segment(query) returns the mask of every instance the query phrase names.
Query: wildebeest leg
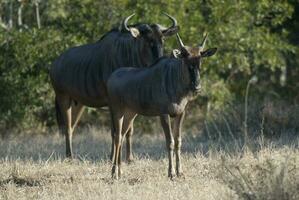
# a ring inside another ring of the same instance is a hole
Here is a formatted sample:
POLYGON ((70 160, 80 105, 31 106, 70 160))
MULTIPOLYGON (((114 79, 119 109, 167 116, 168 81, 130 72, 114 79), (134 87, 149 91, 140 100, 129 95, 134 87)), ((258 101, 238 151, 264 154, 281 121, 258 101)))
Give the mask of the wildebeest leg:
POLYGON ((72 131, 72 126, 71 121, 72 123, 71 108, 71 101, 70 97, 62 95, 60 96, 56 96, 57 102, 59 106, 63 120, 65 123, 63 127, 63 132, 65 133, 66 145, 66 155, 68 158, 72 158, 73 157, 72 148, 72 135, 73 129, 72 131))
POLYGON ((81 103, 77 102, 76 104, 72 104, 71 108, 72 118, 72 129, 74 132, 74 130, 78 123, 82 115, 84 110, 84 106, 81 103))
POLYGON ((128 163, 131 163, 133 161, 132 146, 132 137, 134 128, 133 127, 133 123, 129 128, 128 133, 126 135, 126 159, 128 163))
POLYGON ((111 140, 112 138, 111 142, 112 140, 111 150, 110 159, 113 164, 114 158, 114 154, 115 156, 114 151, 114 142, 115 128, 113 120, 114 120, 113 117, 112 111, 110 109, 111 124, 111 140))
MULTIPOLYGON (((128 129, 126 136, 126 142, 127 142, 126 146, 127 150, 126 154, 128 163, 129 163, 133 160, 132 151, 132 141, 131 137, 133 133, 133 122, 130 127, 128 129)), ((113 121, 112 113, 110 110, 111 122, 111 135, 112 141, 111 150, 110 159, 113 163, 114 157, 114 139, 115 129, 113 121)), ((126 116, 126 118, 130 118, 130 116, 126 116)))
POLYGON ((123 119, 122 128, 122 139, 119 153, 118 162, 118 176, 121 177, 121 172, 122 174, 121 168, 122 152, 122 148, 124 139, 126 138, 126 133, 127 135, 130 130, 130 128, 133 127, 133 123, 134 119, 137 115, 135 113, 129 112, 125 112, 123 119))
POLYGON ((113 123, 114 129, 115 127, 114 138, 114 150, 113 161, 112 174, 112 178, 118 179, 118 173, 120 169, 119 168, 119 157, 121 148, 122 136, 122 131, 123 117, 124 116, 116 113, 112 113, 113 123))
POLYGON ((175 145, 176 164, 176 170, 177 176, 182 176, 183 174, 183 172, 181 168, 181 130, 184 117, 185 113, 184 111, 183 113, 175 118, 173 124, 173 129, 175 145))
POLYGON ((172 178, 175 176, 175 171, 173 165, 173 158, 174 142, 173 135, 172 135, 170 119, 169 115, 161 115, 160 118, 161 124, 163 128, 166 140, 166 147, 168 151, 169 162, 168 175, 171 179, 172 178))

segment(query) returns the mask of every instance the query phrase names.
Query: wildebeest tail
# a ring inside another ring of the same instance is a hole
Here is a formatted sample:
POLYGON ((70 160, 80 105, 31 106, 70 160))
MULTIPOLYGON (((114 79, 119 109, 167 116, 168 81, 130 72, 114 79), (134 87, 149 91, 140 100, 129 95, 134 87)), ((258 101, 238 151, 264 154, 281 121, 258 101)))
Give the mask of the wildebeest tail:
POLYGON ((56 117, 59 130, 59 132, 62 136, 63 132, 63 128, 64 124, 62 113, 60 107, 58 103, 57 98, 55 98, 55 103, 56 117))

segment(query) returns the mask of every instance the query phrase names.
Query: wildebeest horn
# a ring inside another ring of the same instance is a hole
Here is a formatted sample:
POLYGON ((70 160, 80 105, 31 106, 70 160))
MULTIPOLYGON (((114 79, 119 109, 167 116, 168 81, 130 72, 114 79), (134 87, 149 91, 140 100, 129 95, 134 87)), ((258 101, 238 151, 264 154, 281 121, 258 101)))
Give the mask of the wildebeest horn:
POLYGON ((126 18, 125 19, 123 22, 123 26, 127 31, 131 31, 130 30, 127 25, 127 23, 130 19, 131 18, 136 14, 134 13, 132 14, 126 18))
POLYGON ((180 48, 184 48, 184 45, 178 33, 176 33, 177 39, 179 43, 180 47, 180 48))
POLYGON ((173 28, 177 26, 177 20, 173 17, 165 12, 162 13, 169 18, 172 22, 172 26, 166 29, 168 29, 173 28))
POLYGON ((206 40, 208 36, 208 33, 206 33, 202 42, 200 46, 201 49, 203 50, 205 46, 206 40))

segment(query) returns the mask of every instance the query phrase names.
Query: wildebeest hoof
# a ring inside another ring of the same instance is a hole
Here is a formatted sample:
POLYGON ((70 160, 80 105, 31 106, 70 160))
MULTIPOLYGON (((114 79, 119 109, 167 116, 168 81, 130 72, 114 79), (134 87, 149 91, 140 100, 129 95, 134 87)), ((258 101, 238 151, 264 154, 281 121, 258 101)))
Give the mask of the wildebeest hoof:
POLYGON ((175 177, 175 173, 173 172, 169 172, 168 175, 168 176, 172 181, 175 177))
POLYGON ((115 180, 118 180, 119 178, 117 174, 115 172, 114 175, 113 173, 111 178, 115 180))
POLYGON ((121 178, 122 172, 122 170, 120 169, 118 169, 118 178, 121 178))
POLYGON ((118 173, 113 172, 115 173, 113 173, 112 171, 112 177, 111 178, 115 180, 118 180, 119 178, 118 173))
POLYGON ((72 157, 66 157, 64 160, 64 162, 68 162, 68 163, 73 161, 75 159, 72 157))
POLYGON ((183 178, 184 180, 185 176, 184 174, 181 170, 181 172, 177 172, 177 177, 179 178, 183 178))
POLYGON ((171 175, 169 175, 170 180, 173 180, 171 181, 175 180, 176 176, 173 174, 171 175))
POLYGON ((116 166, 113 166, 112 169, 112 179, 118 180, 119 176, 118 175, 118 171, 119 171, 116 166))
POLYGON ((127 159, 127 163, 130 164, 136 163, 134 162, 136 161, 132 158, 128 158, 130 159, 127 159))

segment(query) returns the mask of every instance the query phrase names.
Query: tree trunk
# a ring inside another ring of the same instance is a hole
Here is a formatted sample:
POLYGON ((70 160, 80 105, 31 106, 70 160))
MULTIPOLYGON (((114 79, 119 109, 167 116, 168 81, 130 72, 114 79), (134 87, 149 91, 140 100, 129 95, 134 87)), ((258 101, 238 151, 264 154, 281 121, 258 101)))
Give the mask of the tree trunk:
POLYGON ((24 5, 21 1, 20 4, 20 5, 18 9, 18 26, 21 27, 22 27, 23 23, 22 18, 22 12, 24 5))
POLYGON ((40 16, 39 5, 39 1, 37 0, 35 1, 36 13, 36 17, 38 29, 42 28, 41 27, 40 16))
POLYGON ((8 28, 11 29, 12 29, 13 25, 13 1, 11 1, 9 7, 9 15, 8 28))

